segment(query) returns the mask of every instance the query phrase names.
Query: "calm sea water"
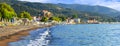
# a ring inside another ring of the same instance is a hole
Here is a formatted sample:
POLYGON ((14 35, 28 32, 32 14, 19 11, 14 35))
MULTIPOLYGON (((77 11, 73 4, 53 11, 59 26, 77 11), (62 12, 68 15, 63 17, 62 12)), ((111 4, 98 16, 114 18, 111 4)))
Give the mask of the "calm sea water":
POLYGON ((25 37, 22 37, 21 40, 17 41, 18 42, 13 42, 9 43, 9 46, 120 46, 120 24, 80 24, 78 25, 59 25, 48 28, 38 29, 34 31, 30 32, 30 35, 25 37))

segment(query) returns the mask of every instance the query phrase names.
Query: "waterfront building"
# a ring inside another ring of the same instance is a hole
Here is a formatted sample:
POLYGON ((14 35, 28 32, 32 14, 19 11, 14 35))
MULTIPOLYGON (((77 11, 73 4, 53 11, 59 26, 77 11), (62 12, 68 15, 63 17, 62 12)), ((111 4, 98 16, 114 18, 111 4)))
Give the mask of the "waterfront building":
POLYGON ((75 24, 75 20, 73 19, 68 18, 67 20, 66 18, 66 23, 69 24, 75 24))
POLYGON ((89 23, 97 23, 99 22, 95 19, 90 19, 86 22, 89 23))
POLYGON ((33 21, 36 22, 36 16, 33 16, 33 21))
POLYGON ((81 23, 81 19, 79 18, 75 18, 74 20, 76 24, 77 24, 81 23))

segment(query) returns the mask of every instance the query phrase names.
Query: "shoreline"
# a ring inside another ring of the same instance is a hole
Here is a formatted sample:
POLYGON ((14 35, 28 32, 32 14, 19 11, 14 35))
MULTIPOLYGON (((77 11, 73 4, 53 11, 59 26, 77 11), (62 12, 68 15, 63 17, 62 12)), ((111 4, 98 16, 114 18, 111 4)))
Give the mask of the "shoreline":
POLYGON ((20 40, 21 37, 28 36, 30 31, 34 31, 36 29, 45 28, 46 27, 50 27, 52 25, 41 25, 41 26, 29 28, 30 29, 26 29, 19 32, 17 32, 11 35, 4 37, 2 38, 5 38, 0 40, 0 45, 3 46, 8 46, 8 43, 13 42, 20 40))

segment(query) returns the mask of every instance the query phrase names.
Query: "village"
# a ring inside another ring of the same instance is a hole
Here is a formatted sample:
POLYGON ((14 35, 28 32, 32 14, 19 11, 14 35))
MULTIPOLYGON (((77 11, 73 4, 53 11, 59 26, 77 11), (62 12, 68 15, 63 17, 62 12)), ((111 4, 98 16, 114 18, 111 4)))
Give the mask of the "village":
MULTIPOLYGON (((51 12, 47 11, 48 10, 43 10, 43 12, 42 16, 31 16, 32 18, 32 20, 30 20, 27 18, 20 18, 20 19, 16 17, 15 17, 11 19, 9 20, 11 21, 7 21, 1 20, 0 25, 1 26, 15 25, 29 25, 34 24, 32 25, 45 24, 79 24, 83 23, 83 21, 82 23, 80 18, 69 18, 69 17, 64 20, 66 21, 53 20, 55 19, 51 20, 50 19, 49 21, 50 17, 52 17, 51 12), (42 19, 46 19, 42 17, 49 17, 47 19, 49 20, 46 21, 41 21, 42 19)), ((86 21, 85 20, 84 24, 87 24, 98 23, 98 21, 94 19, 90 19, 86 21)))

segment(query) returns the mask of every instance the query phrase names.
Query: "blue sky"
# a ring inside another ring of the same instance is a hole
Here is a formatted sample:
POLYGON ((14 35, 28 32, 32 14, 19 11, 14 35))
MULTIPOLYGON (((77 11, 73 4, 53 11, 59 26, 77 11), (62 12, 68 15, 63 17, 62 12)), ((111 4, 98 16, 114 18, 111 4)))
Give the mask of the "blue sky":
POLYGON ((35 2, 48 3, 59 3, 72 4, 79 4, 92 5, 97 5, 104 6, 115 9, 120 11, 120 0, 20 0, 22 1, 26 1, 35 2))

